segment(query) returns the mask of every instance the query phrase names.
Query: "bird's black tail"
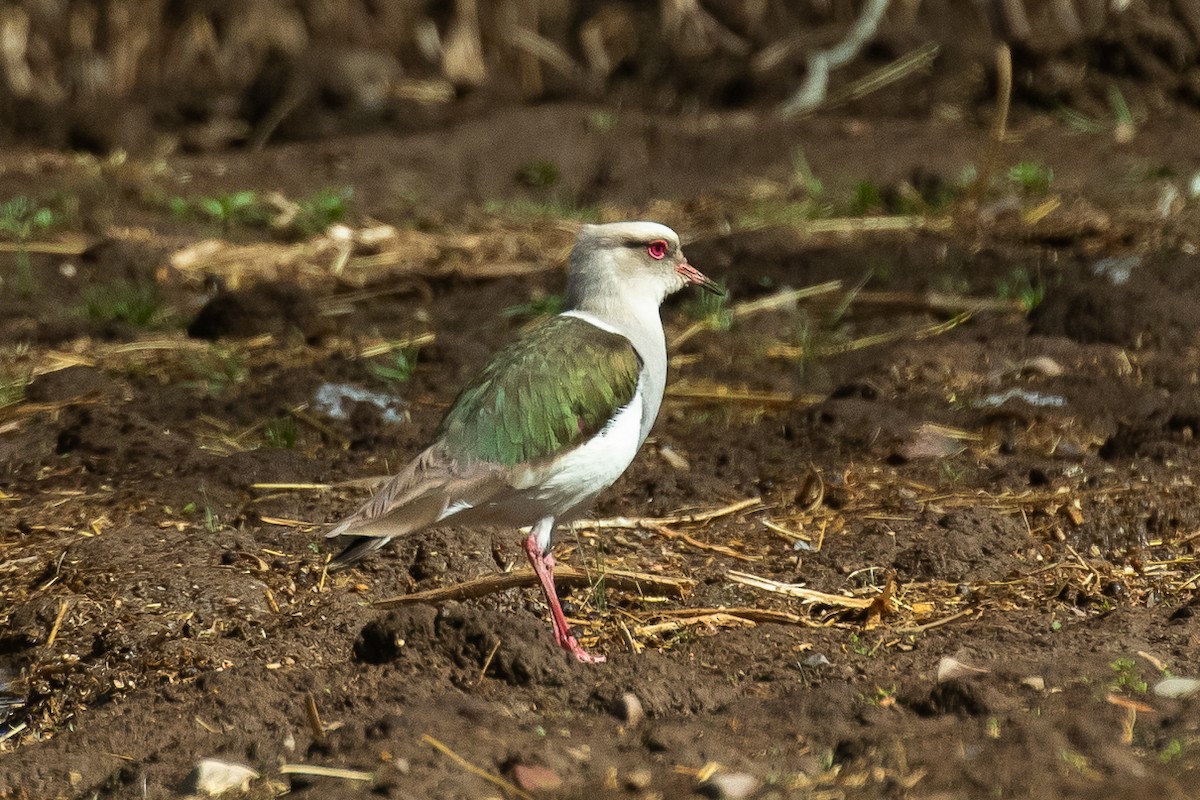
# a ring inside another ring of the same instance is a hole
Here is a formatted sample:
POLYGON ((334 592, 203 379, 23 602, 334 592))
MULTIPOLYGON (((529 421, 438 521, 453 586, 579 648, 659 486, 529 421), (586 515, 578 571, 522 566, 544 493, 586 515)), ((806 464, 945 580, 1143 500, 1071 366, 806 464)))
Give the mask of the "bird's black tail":
POLYGON ((348 567, 378 550, 391 541, 391 537, 355 536, 344 537, 348 540, 347 545, 330 561, 329 570, 336 571, 348 567))

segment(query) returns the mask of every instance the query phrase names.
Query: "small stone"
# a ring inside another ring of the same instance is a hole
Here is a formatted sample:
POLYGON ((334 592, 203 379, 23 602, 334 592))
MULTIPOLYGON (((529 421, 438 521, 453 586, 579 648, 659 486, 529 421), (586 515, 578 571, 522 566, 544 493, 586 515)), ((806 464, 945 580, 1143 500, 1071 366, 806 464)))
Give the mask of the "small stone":
POLYGON ((512 768, 513 779, 519 787, 529 792, 548 791, 554 791, 562 786, 562 779, 553 771, 545 767, 530 765, 518 764, 512 768))
POLYGON ((1041 692, 1045 690, 1045 681, 1043 677, 1039 676, 1029 676, 1021 680, 1021 684, 1037 692, 1041 692))
POLYGON ((702 784, 698 789, 701 794, 714 800, 744 800, 754 794, 760 785, 758 779, 751 775, 744 773, 728 773, 714 775, 702 784))
POLYGON ((937 671, 937 682, 939 683, 958 678, 987 673, 987 669, 973 666, 952 657, 944 657, 939 660, 937 671))
POLYGON ((690 471, 690 464, 687 458, 669 446, 664 444, 659 446, 659 453, 665 463, 673 469, 677 471, 685 472, 690 471))
POLYGON ((650 785, 653 779, 653 774, 651 770, 643 767, 631 771, 626 777, 624 782, 626 787, 632 791, 639 791, 647 789, 650 785))
POLYGON ((941 459, 950 457, 962 452, 966 447, 959 441, 948 436, 932 425, 921 425, 916 430, 911 432, 907 440, 901 444, 895 454, 905 461, 910 461, 931 458, 941 459))
POLYGON ((644 709, 638 697, 633 692, 625 692, 616 704, 615 713, 628 727, 636 727, 645 717, 644 709))
POLYGON ((259 773, 243 765, 218 759, 202 759, 185 780, 185 791, 214 797, 232 789, 243 791, 248 790, 250 781, 259 777, 259 773))
POLYGON ((1189 678, 1168 678, 1156 684, 1153 688, 1154 694, 1161 697, 1177 699, 1186 698, 1200 692, 1200 680, 1189 678))
POLYGON ((1021 372, 1048 377, 1056 377, 1062 375, 1064 371, 1063 367, 1055 360, 1047 356, 1038 356, 1025 360, 1021 366, 1021 372))

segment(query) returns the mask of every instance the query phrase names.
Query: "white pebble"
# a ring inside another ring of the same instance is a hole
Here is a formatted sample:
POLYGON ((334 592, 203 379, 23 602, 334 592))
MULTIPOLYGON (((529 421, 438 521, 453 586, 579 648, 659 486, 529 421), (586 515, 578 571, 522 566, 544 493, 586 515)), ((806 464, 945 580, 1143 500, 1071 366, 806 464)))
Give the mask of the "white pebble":
POLYGON ((248 790, 250 781, 260 776, 257 772, 242 765, 217 759, 203 759, 195 766, 186 783, 189 792, 202 794, 213 797, 218 796, 232 789, 243 791, 248 790))

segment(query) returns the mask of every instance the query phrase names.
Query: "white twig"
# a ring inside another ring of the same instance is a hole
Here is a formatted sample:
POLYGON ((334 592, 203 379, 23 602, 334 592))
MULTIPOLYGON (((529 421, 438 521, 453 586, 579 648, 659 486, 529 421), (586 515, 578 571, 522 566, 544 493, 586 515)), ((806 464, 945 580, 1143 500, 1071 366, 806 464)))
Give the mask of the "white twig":
POLYGON ((842 42, 831 48, 815 52, 808 60, 808 70, 804 83, 779 109, 783 117, 793 117, 818 107, 826 99, 830 71, 841 67, 853 59, 874 35, 891 0, 868 0, 861 14, 842 42))

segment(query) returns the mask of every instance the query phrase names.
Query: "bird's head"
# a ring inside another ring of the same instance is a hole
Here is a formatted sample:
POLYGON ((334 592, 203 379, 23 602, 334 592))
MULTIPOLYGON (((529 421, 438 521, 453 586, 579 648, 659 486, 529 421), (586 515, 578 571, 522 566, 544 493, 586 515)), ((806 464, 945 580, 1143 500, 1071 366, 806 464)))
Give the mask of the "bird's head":
POLYGON ((672 229, 654 222, 637 221, 583 226, 569 260, 568 305, 576 309, 597 303, 651 300, 656 306, 667 296, 689 285, 696 285, 716 294, 723 293, 720 287, 688 262, 682 251, 678 236, 672 229))

